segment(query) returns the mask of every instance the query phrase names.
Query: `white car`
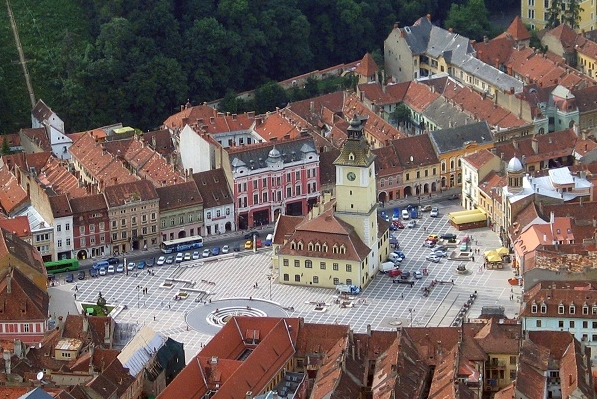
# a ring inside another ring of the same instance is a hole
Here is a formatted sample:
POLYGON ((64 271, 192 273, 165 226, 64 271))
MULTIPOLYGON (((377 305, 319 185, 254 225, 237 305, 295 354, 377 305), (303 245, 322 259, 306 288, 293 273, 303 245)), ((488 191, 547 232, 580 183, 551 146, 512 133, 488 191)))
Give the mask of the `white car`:
POLYGON ((415 271, 414 274, 414 278, 416 279, 420 279, 424 276, 423 275, 421 271, 415 271))
POLYGON ((136 267, 136 263, 134 262, 129 262, 127 265, 127 270, 130 271, 134 270, 136 267))
POLYGON ((194 251, 192 255, 192 259, 194 260, 198 260, 200 257, 200 253, 198 251, 194 251))
POLYGON ((416 221, 414 220, 410 220, 406 226, 408 227, 406 228, 414 228, 416 225, 416 221))
POLYGON ((402 209, 402 219, 405 220, 409 220, 410 218, 410 214, 408 210, 404 209, 403 211, 402 209))
POLYGON ((123 273, 124 271, 124 265, 123 263, 119 263, 116 267, 116 273, 123 273))
POLYGON ((425 257, 426 260, 436 263, 438 263, 440 262, 440 258, 436 255, 432 254, 425 257))
POLYGON ((205 258, 209 257, 211 254, 211 253, 210 249, 204 249, 202 253, 202 257, 205 258))
POLYGON ((105 276, 107 272, 106 268, 102 266, 99 270, 99 275, 104 276, 105 276))
POLYGON ((157 263, 156 261, 157 266, 161 266, 165 264, 166 260, 166 256, 160 256, 157 261, 157 263))
POLYGON ((182 262, 184 257, 184 253, 177 253, 175 260, 176 263, 180 263, 182 262))
POLYGON ((112 274, 116 273, 115 272, 115 268, 114 265, 109 265, 107 269, 107 273, 112 274))
POLYGON ((224 245, 221 250, 221 253, 224 254, 229 253, 230 249, 229 245, 224 245))
POLYGON ((439 211, 437 207, 433 207, 431 210, 430 215, 430 217, 438 217, 439 215, 439 211))

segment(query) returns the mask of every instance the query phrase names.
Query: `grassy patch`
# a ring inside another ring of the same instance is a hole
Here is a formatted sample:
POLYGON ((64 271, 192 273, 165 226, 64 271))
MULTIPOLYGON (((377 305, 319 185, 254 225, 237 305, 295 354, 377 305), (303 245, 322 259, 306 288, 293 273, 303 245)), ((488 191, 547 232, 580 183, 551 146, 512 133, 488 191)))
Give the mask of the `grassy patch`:
POLYGON ((82 304, 82 310, 86 313, 87 313, 87 309, 92 308, 93 310, 92 316, 106 316, 115 308, 112 306, 106 306, 107 314, 103 311, 101 307, 100 307, 95 304, 82 304))

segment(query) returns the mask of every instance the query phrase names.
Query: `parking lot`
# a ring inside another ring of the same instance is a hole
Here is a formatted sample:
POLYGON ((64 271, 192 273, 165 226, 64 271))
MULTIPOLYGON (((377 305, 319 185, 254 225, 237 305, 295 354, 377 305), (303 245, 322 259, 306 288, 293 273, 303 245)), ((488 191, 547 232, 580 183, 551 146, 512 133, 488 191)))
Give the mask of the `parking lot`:
MULTIPOLYGON (((414 286, 393 283, 391 278, 379 273, 362 294, 352 299, 351 306, 344 308, 335 303, 336 293, 330 289, 290 286, 277 283, 276 271, 272 271, 270 248, 264 248, 256 253, 245 251, 169 265, 157 266, 129 274, 119 273, 57 286, 50 289, 64 291, 76 297, 76 301, 95 301, 100 291, 111 305, 121 306, 115 318, 118 323, 130 323, 138 328, 146 324, 185 344, 188 360, 201 349, 201 345, 211 339, 212 335, 188 327, 186 315, 198 306, 209 307, 218 311, 218 300, 234 298, 252 299, 251 306, 259 308, 259 299, 277 304, 288 316, 305 318, 305 322, 350 324, 355 331, 364 332, 369 324, 372 329, 387 330, 402 326, 448 326, 452 324, 462 306, 473 292, 478 291, 478 297, 468 313, 467 317, 478 317, 482 306, 503 306, 508 317, 514 317, 518 311, 518 303, 509 299, 511 294, 520 295, 519 286, 512 292, 507 280, 513 274, 509 267, 499 270, 483 270, 482 254, 466 263, 467 274, 460 274, 455 270, 460 261, 443 259, 438 263, 427 262, 424 257, 431 251, 421 245, 429 233, 439 234, 448 232, 457 233, 459 238, 469 233, 473 247, 483 251, 501 246, 496 234, 487 228, 474 230, 467 233, 457 232, 449 223, 445 215, 452 210, 460 210, 455 202, 439 203, 440 217, 431 219, 425 212, 414 228, 394 232, 406 257, 401 266, 401 270, 413 272, 427 268, 428 273, 420 279, 410 279, 414 286), (180 300, 173 299, 180 292, 187 292, 188 296, 180 300)), ((54 307, 53 315, 58 317, 60 311, 54 307)))

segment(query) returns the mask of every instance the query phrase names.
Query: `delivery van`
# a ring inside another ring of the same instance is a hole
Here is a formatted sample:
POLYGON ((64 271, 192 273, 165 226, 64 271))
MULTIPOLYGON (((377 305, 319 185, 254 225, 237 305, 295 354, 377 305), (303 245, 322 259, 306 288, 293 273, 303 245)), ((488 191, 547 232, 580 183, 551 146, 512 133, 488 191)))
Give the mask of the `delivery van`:
POLYGON ((389 262, 384 262, 379 265, 379 268, 380 272, 384 273, 388 273, 390 271, 395 269, 396 267, 396 265, 391 261, 387 261, 389 262))
POLYGON ((109 266, 109 262, 105 260, 101 260, 103 261, 98 261, 93 264, 92 267, 92 268, 96 270, 100 270, 102 267, 107 270, 108 266, 109 266))

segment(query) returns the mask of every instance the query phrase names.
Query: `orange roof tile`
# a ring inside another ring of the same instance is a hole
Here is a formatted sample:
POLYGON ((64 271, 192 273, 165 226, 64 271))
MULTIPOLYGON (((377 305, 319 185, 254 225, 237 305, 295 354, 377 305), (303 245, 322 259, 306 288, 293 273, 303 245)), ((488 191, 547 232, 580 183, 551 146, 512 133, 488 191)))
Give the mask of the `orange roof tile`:
POLYGON ((518 41, 531 39, 531 36, 524 24, 522 22, 521 18, 517 15, 507 29, 506 32, 512 35, 513 38, 518 41))
POLYGON ((362 76, 368 77, 373 76, 377 73, 379 69, 377 65, 372 56, 367 52, 364 57, 356 67, 354 72, 362 76))
POLYGON ((23 188, 19 184, 14 174, 9 171, 7 167, 0 167, 0 183, 2 187, 0 191, 0 206, 7 215, 17 211, 28 203, 29 201, 27 194, 23 188))

